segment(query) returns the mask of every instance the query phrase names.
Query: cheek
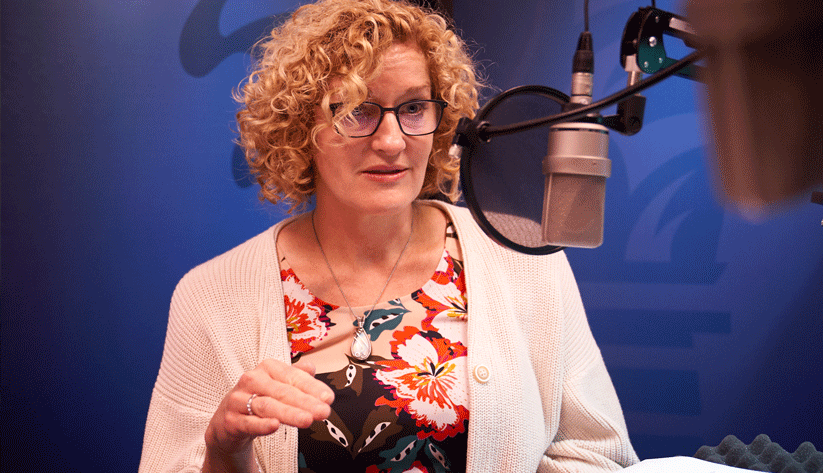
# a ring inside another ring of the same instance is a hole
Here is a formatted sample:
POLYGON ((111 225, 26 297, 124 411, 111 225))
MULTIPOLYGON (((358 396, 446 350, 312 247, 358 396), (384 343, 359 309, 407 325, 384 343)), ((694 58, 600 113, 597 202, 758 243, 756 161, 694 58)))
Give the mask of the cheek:
POLYGON ((433 147, 433 135, 427 135, 423 137, 419 137, 423 139, 416 145, 418 150, 421 162, 428 163, 433 147))
POLYGON ((319 153, 334 154, 336 150, 342 149, 341 148, 344 143, 343 137, 336 133, 332 127, 325 127, 318 132, 316 136, 316 141, 319 153))
POLYGON ((346 155, 347 151, 345 140, 332 129, 324 129, 317 134, 317 147, 315 151, 313 159, 315 163, 316 170, 319 171, 333 167, 336 163, 340 163, 342 157, 346 155))

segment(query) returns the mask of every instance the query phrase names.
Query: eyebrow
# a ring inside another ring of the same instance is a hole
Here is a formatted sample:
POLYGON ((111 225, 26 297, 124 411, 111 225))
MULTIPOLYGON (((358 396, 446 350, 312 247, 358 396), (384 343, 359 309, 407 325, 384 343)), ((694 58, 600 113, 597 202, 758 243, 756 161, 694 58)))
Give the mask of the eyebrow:
POLYGON ((428 85, 417 86, 419 87, 413 87, 406 90, 406 93, 416 92, 423 91, 430 91, 431 89, 431 84, 426 84, 428 85))
MULTIPOLYGON (((415 87, 411 87, 405 90, 399 97, 406 97, 412 95, 423 92, 433 92, 431 84, 426 84, 428 85, 423 85, 415 87)), ((375 99, 374 98, 370 90, 367 96, 367 100, 375 99)))

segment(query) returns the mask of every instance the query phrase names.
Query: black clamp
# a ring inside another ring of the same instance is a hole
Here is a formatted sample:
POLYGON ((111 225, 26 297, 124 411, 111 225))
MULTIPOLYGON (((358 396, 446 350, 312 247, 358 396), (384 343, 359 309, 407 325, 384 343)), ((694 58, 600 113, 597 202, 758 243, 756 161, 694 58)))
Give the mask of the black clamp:
MULTIPOLYGON (((652 7, 645 7, 632 14, 625 26, 621 43, 621 63, 626 71, 638 71, 648 74, 652 74, 678 61, 674 59, 667 57, 664 45, 664 35, 672 36, 683 40, 686 46, 697 50, 699 39, 689 23, 681 16, 652 7)), ((690 65, 677 73, 677 75, 694 80, 698 80, 703 68, 695 65, 690 65)))

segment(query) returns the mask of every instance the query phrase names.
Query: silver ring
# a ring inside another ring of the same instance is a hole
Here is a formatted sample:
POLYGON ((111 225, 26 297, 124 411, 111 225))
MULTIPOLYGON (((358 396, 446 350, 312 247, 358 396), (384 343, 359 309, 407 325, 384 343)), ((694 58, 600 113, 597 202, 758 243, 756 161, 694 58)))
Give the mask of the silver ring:
POLYGON ((259 395, 257 394, 252 394, 248 400, 246 404, 247 411, 248 415, 253 416, 257 415, 253 412, 252 407, 252 403, 254 399, 259 395))

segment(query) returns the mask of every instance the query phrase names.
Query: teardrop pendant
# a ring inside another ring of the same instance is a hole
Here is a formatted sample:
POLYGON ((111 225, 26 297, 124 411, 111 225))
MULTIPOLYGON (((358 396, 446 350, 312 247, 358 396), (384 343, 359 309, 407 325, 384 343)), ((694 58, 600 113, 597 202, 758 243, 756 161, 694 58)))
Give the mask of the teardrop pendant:
POLYGON ((372 348, 370 340, 368 335, 364 329, 359 326, 356 330, 351 346, 351 353, 353 357, 361 361, 365 360, 370 356, 372 348))

